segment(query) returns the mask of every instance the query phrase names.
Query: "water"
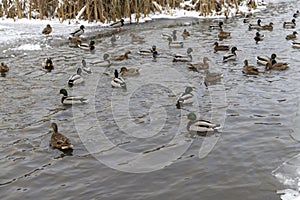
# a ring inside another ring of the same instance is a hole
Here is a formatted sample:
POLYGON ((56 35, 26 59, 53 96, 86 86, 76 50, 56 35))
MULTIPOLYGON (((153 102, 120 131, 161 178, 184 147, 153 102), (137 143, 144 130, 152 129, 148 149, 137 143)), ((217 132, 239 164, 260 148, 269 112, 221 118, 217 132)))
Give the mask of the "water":
POLYGON ((0 133, 2 137, 0 144, 1 189, 2 199, 32 199, 36 198, 51 199, 210 199, 280 199, 275 190, 286 188, 271 173, 287 159, 299 153, 298 149, 299 143, 290 136, 296 135, 293 121, 298 108, 299 50, 291 48, 290 42, 284 39, 292 30, 283 30, 282 25, 283 21, 290 21, 297 1, 271 3, 267 9, 254 15, 252 23, 260 16, 264 25, 271 21, 275 24, 272 32, 262 31, 266 36, 264 41, 256 45, 253 39, 255 31, 249 31, 241 18, 236 18, 225 21, 224 29, 231 32, 232 38, 221 42, 236 46, 241 49, 235 62, 222 63, 223 52, 213 53, 212 45, 217 39, 217 32, 208 30, 208 25, 219 20, 199 20, 187 18, 176 20, 157 20, 144 24, 128 26, 118 34, 121 38, 112 47, 109 37, 93 38, 99 31, 100 27, 88 27, 86 37, 96 40, 96 53, 92 54, 79 49, 69 47, 66 42, 67 36, 76 26, 68 26, 68 31, 62 24, 54 27, 53 40, 47 40, 40 34, 44 23, 13 26, 9 23, 1 22, 0 32, 8 37, 1 37, 1 61, 10 65, 10 70, 6 77, 1 77, 1 116, 0 133), (130 59, 114 63, 110 68, 137 67, 142 69, 140 76, 126 78, 128 90, 112 89, 110 83, 112 77, 102 74, 107 69, 91 64, 100 60, 105 52, 116 55, 131 49, 130 59), (224 76, 221 83, 206 88, 203 83, 204 74, 188 71, 185 63, 172 63, 172 58, 168 56, 174 53, 185 53, 188 47, 193 47, 193 60, 199 60, 206 56, 210 58, 212 71, 222 72, 224 76), (257 76, 247 76, 242 73, 243 60, 247 58, 250 64, 254 64, 256 55, 270 55, 275 52, 279 57, 278 61, 288 61, 291 67, 286 71, 273 71, 257 76), (185 129, 187 122, 182 119, 192 110, 197 116, 223 125, 222 132, 208 137, 191 136, 185 129), (60 151, 49 148, 51 133, 50 122, 57 122, 59 131, 69 137, 75 146, 73 156, 66 156, 60 151), (170 33, 175 29, 181 33, 185 27, 191 32, 191 37, 187 38, 182 49, 169 48, 166 41, 159 35, 164 32, 170 33), (70 89, 67 85, 67 80, 81 64, 83 57, 92 68, 93 73, 85 76, 85 84, 70 89), (55 94, 62 88, 66 88, 71 95, 84 95, 90 100, 89 104, 70 107, 61 106, 60 97, 55 94), (175 107, 176 96, 187 86, 194 86, 197 90, 196 94, 197 100, 193 105, 180 110, 175 107), (153 62, 151 57, 142 57, 137 54, 138 49, 150 47, 154 44, 164 56, 153 62), (53 57, 55 70, 46 74, 41 68, 41 64, 47 56, 53 57), (131 43, 129 33, 137 33, 146 37, 146 43, 131 43), (185 22, 193 22, 192 26, 178 26, 185 22))

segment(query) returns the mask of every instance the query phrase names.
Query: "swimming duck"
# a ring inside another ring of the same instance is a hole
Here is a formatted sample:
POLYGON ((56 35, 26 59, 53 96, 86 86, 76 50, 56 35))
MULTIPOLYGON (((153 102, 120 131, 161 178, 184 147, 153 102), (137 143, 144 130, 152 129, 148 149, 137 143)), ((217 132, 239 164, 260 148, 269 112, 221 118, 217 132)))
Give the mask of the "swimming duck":
POLYGON ((267 30, 272 31, 273 29, 273 25, 275 25, 271 22, 267 25, 265 25, 261 26, 261 30, 267 30))
POLYGON ((229 50, 229 46, 227 45, 219 45, 218 41, 217 43, 216 41, 214 44, 214 50, 215 52, 220 51, 228 51, 229 50))
POLYGON ((95 49, 95 41, 92 40, 88 43, 81 43, 77 46, 80 48, 86 50, 94 51, 95 49))
POLYGON ((300 42, 294 42, 296 41, 292 42, 292 47, 295 48, 300 48, 300 42))
POLYGON ((188 32, 185 28, 182 34, 182 36, 185 40, 189 35, 190 37, 190 32, 188 32))
POLYGON ((300 13, 298 9, 293 15, 294 19, 295 18, 299 17, 300 13))
POLYGON ((223 77, 223 73, 217 72, 210 72, 209 70, 205 70, 204 84, 206 87, 210 85, 214 85, 215 83, 220 82, 221 78, 223 77))
POLYGON ((255 34, 254 40, 256 41, 257 44, 258 42, 263 40, 265 36, 264 35, 259 33, 260 32, 256 32, 256 36, 255 34))
POLYGON ((85 26, 83 25, 81 25, 79 29, 77 29, 71 33, 69 34, 74 37, 81 36, 84 32, 85 26))
POLYGON ((65 89, 61 89, 58 94, 62 94, 63 96, 61 100, 61 103, 64 105, 68 105, 81 104, 88 103, 88 99, 85 98, 80 96, 68 96, 67 90, 65 89))
POLYGON ((209 67, 209 59, 206 57, 204 57, 203 60, 203 62, 197 61, 199 62, 192 62, 188 63, 188 68, 191 70, 199 72, 201 70, 210 68, 209 67))
POLYGON ((152 53, 156 51, 157 53, 156 48, 156 47, 154 44, 151 49, 140 49, 138 52, 138 54, 144 56, 148 56, 149 55, 150 56, 154 54, 152 53))
POLYGON ((72 47, 78 47, 78 44, 79 46, 82 42, 81 38, 78 36, 74 37, 69 37, 69 46, 72 47))
POLYGON ((97 61, 92 63, 94 64, 101 67, 107 67, 111 66, 112 62, 107 58, 109 58, 109 54, 105 53, 104 55, 103 53, 103 60, 97 61))
POLYGON ((72 149, 73 147, 73 146, 68 138, 60 133, 58 133, 57 123, 52 123, 50 127, 53 128, 53 133, 51 137, 50 145, 52 148, 56 148, 62 150, 72 149))
POLYGON ((83 69, 79 68, 77 69, 77 73, 71 76, 70 77, 68 80, 68 86, 70 87, 74 87, 72 86, 76 85, 80 84, 84 82, 84 80, 81 75, 82 74, 82 70, 83 69))
POLYGON ((172 33, 173 34, 166 33, 162 33, 161 35, 163 39, 167 39, 170 38, 174 41, 178 40, 177 39, 177 35, 175 34, 177 34, 177 30, 173 30, 172 33))
POLYGON ((281 63, 276 62, 272 64, 271 63, 267 63, 265 69, 266 71, 271 70, 285 70, 289 68, 288 63, 284 63, 280 62, 281 63))
POLYGON ((238 49, 236 47, 232 47, 230 52, 224 55, 223 58, 223 62, 226 62, 232 60, 236 60, 237 57, 236 52, 238 49))
POLYGON ((126 51, 125 53, 121 55, 113 56, 112 59, 116 61, 119 61, 130 58, 127 56, 132 53, 131 52, 131 51, 126 51))
POLYGON ((283 28, 295 28, 296 26, 296 20, 294 19, 293 18, 291 22, 284 22, 283 24, 283 28))
POLYGON ((172 39, 170 36, 168 39, 169 43, 169 47, 179 48, 183 48, 184 43, 181 41, 172 41, 172 39))
POLYGON ((141 36, 131 33, 128 35, 131 37, 131 41, 132 43, 135 42, 144 43, 145 41, 145 37, 141 36))
POLYGON ((192 113, 189 113, 187 117, 187 118, 189 121, 187 125, 187 130, 190 132, 194 132, 203 136, 204 133, 213 132, 217 131, 221 126, 210 122, 210 121, 203 120, 201 119, 197 119, 196 114, 192 113))
POLYGON ((220 40, 229 38, 231 34, 230 32, 226 32, 222 30, 224 29, 220 29, 218 35, 218 37, 220 40))
POLYGON ((267 56, 258 56, 256 57, 257 63, 258 64, 266 66, 267 63, 270 63, 275 60, 277 56, 276 54, 272 54, 270 58, 267 56))
POLYGON ((249 23, 250 22, 250 18, 252 15, 252 13, 248 13, 250 14, 247 14, 243 20, 243 23, 249 23))
POLYGON ((83 59, 82 60, 82 71, 88 73, 88 74, 92 73, 92 71, 90 67, 87 67, 86 61, 83 59))
POLYGON ((43 29, 42 34, 47 35, 48 35, 52 32, 52 28, 50 24, 47 24, 45 28, 43 29))
POLYGON ((51 72, 54 68, 53 63, 51 58, 47 58, 45 59, 44 68, 49 72, 51 72))
POLYGON ((258 19, 257 22, 257 24, 249 24, 248 29, 249 27, 249 30, 255 29, 260 30, 262 29, 261 24, 261 19, 258 19))
POLYGON ((176 105, 177 109, 180 109, 183 105, 192 104, 194 100, 194 95, 195 94, 191 93, 196 91, 191 87, 186 87, 185 92, 179 95, 179 96, 176 101, 176 105))
POLYGON ((224 23, 221 21, 217 24, 214 24, 209 26, 209 29, 213 30, 217 30, 222 29, 222 27, 224 23))
POLYGON ((5 73, 9 71, 9 67, 3 63, 1 63, 0 68, 0 73, 5 73))
POLYGON ((111 82, 112 87, 115 88, 126 88, 126 84, 124 79, 121 77, 119 77, 119 74, 117 69, 115 69, 114 76, 115 76, 113 80, 111 82))
POLYGON ((121 18, 120 21, 115 22, 109 25, 109 27, 114 28, 118 28, 116 29, 121 30, 124 25, 124 19, 121 18))
POLYGON ((297 32, 295 31, 293 31, 293 33, 286 36, 286 40, 292 40, 297 38, 297 32))
POLYGON ((180 54, 175 54, 173 57, 173 62, 190 62, 192 59, 192 55, 190 54, 194 51, 193 50, 192 48, 188 48, 187 50, 187 54, 186 55, 180 54))
POLYGON ((260 71, 256 68, 258 67, 253 66, 249 66, 247 58, 245 61, 244 59, 243 73, 245 73, 251 75, 257 75, 261 73, 263 72, 258 72, 260 71))
POLYGON ((129 68, 129 69, 125 67, 122 67, 120 70, 121 77, 122 76, 131 76, 138 75, 140 71, 140 69, 136 68, 129 68))

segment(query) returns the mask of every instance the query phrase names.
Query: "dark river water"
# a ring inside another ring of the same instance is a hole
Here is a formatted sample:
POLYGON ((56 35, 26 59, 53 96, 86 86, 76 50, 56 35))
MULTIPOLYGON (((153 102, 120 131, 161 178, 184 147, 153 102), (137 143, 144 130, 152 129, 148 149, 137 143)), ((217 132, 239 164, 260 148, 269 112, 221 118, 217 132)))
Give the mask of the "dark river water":
POLYGON ((222 58, 226 52, 213 52, 213 43, 218 40, 216 31, 209 30, 207 26, 220 20, 183 18, 175 20, 156 20, 142 24, 125 26, 123 31, 117 34, 120 38, 113 46, 109 37, 96 37, 107 29, 89 25, 85 34, 86 39, 94 39, 96 43, 96 53, 69 47, 67 41, 68 35, 76 26, 53 25, 53 39, 46 39, 40 33, 44 24, 7 23, 3 20, 0 24, 1 62, 5 63, 11 68, 5 77, 1 77, 0 132, 0 183, 1 199, 183 199, 199 199, 203 200, 226 199, 236 200, 241 199, 280 199, 275 190, 286 188, 271 172, 288 159, 299 153, 299 143, 295 138, 298 128, 295 119, 299 104, 299 74, 300 50, 291 48, 291 41, 286 41, 285 36, 294 30, 283 30, 282 23, 291 20, 298 4, 298 0, 292 0, 287 2, 270 3, 266 9, 253 15, 250 21, 254 24, 260 17, 263 24, 274 23, 274 31, 261 31, 265 36, 265 40, 256 44, 254 40, 255 30, 249 31, 241 16, 224 21, 224 31, 231 31, 231 38, 218 42, 238 47, 237 60, 223 63, 222 58), (208 87, 204 85, 204 72, 189 71, 186 63, 172 63, 172 53, 185 53, 188 47, 193 47, 193 61, 202 60, 206 55, 210 60, 210 71, 224 73, 221 81, 208 87), (248 59, 250 64, 256 64, 255 57, 259 55, 269 55, 276 53, 279 61, 288 62, 290 67, 285 71, 271 71, 255 76, 242 74, 243 60, 248 59), (216 134, 206 137, 190 135, 186 129, 187 122, 183 117, 193 111, 199 117, 222 125, 222 129, 216 134), (50 126, 51 122, 57 123, 59 131, 70 138, 74 146, 73 155, 65 155, 61 151, 50 148, 49 143, 52 132, 50 126), (110 69, 119 69, 124 66, 142 69, 139 76, 125 77, 127 84, 127 90, 111 87, 112 74, 108 75, 102 73, 110 69), (91 68, 93 73, 84 75, 84 84, 68 88, 67 81, 80 65, 83 58, 91 68), (57 93, 62 88, 66 88, 70 95, 81 95, 89 99, 89 103, 70 107, 63 106, 57 93), (175 105, 178 94, 184 91, 186 86, 196 87, 194 104, 177 110, 175 105), (113 55, 125 53, 128 49, 132 52, 126 61, 113 61, 109 69, 97 64, 106 52, 113 55), (174 30, 178 30, 178 40, 184 41, 184 48, 170 48, 167 41, 161 37, 161 33, 170 33, 174 30), (139 56, 138 49, 148 49, 155 44, 160 54, 155 63, 150 56, 139 56), (55 69, 50 73, 42 71, 42 63, 46 57, 52 57, 55 69), (130 33, 145 36, 145 43, 131 43, 130 33), (191 36, 184 40, 180 36, 184 28, 191 32, 191 36), (187 21, 190 25, 184 26, 187 21))

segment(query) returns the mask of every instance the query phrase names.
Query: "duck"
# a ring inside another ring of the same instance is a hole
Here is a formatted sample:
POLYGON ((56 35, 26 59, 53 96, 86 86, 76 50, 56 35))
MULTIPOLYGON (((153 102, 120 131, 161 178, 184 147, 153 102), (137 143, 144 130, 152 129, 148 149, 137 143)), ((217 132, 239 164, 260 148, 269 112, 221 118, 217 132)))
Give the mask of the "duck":
POLYGON ((161 35, 163 39, 167 39, 170 38, 174 41, 178 40, 177 39, 177 35, 175 34, 177 34, 177 30, 173 30, 172 33, 173 34, 166 33, 162 33, 161 35))
POLYGON ((52 28, 50 24, 47 24, 45 28, 43 29, 42 34, 47 35, 48 35, 52 32, 52 28))
POLYGON ((262 29, 261 24, 261 19, 258 19, 257 22, 257 24, 249 24, 248 29, 249 27, 249 30, 255 29, 260 30, 262 29))
POLYGON ((285 70, 289 68, 288 63, 284 63, 280 62, 281 63, 274 62, 276 63, 271 64, 273 63, 267 63, 265 69, 266 71, 271 70, 285 70))
POLYGON ((283 24, 283 28, 295 28, 296 26, 296 20, 294 19, 293 18, 291 22, 284 22, 283 24))
POLYGON ((113 56, 112 59, 116 61, 119 61, 130 58, 127 56, 132 53, 131 52, 131 51, 126 51, 125 53, 121 55, 113 56))
POLYGON ((138 54, 144 56, 148 56, 149 54, 149 56, 153 55, 153 52, 157 52, 156 49, 157 48, 156 45, 153 45, 151 49, 140 49, 138 52, 138 54))
POLYGON ((272 31, 273 29, 273 25, 274 25, 271 21, 269 24, 261 26, 261 30, 267 30, 272 31))
POLYGON ((71 33, 69 34, 73 37, 81 36, 84 32, 85 27, 86 26, 82 25, 78 28, 80 29, 77 29, 71 33))
POLYGON ((136 68, 129 68, 129 69, 125 67, 122 67, 120 70, 120 71, 121 76, 134 76, 139 74, 140 73, 140 69, 136 68))
POLYGON ((48 58, 45 59, 44 68, 49 72, 51 72, 54 68, 52 60, 49 56, 48 58))
POLYGON ((89 66, 88 68, 86 62, 83 58, 82 60, 82 71, 88 74, 91 74, 92 72, 91 68, 89 66))
POLYGON ((129 36, 131 37, 131 41, 132 43, 135 42, 144 43, 145 41, 145 37, 137 35, 133 33, 130 33, 129 36))
POLYGON ((119 77, 119 74, 117 69, 115 69, 114 73, 114 77, 115 76, 111 82, 111 86, 114 88, 126 88, 126 84, 125 80, 121 77, 119 77))
POLYGON ((79 46, 82 42, 81 38, 78 36, 74 37, 69 37, 69 47, 78 47, 78 44, 79 46))
POLYGON ((116 41, 120 39, 120 36, 118 36, 114 34, 113 33, 110 40, 113 45, 114 45, 116 41))
POLYGON ((188 63, 188 68, 191 70, 199 72, 201 70, 210 68, 209 67, 209 60, 210 62, 209 58, 205 57, 203 58, 203 62, 197 61, 199 62, 192 62, 188 63))
POLYGON ((80 84, 84 82, 84 80, 81 75, 82 73, 82 68, 78 68, 77 71, 77 73, 71 76, 70 77, 68 80, 68 86, 70 87, 74 87, 72 86, 76 85, 80 84))
POLYGON ((261 73, 257 68, 258 67, 253 66, 249 66, 248 61, 247 59, 244 60, 243 73, 251 75, 257 75, 261 73))
POLYGON ((295 18, 299 17, 300 13, 298 9, 293 15, 294 19, 295 18))
POLYGON ((51 126, 50 126, 53 130, 53 131, 50 142, 50 146, 53 148, 59 149, 60 150, 64 150, 73 149, 73 145, 72 144, 68 138, 62 134, 58 132, 58 128, 56 123, 51 123, 51 126))
POLYGON ((191 87, 186 87, 184 93, 180 94, 176 101, 176 105, 177 109, 181 109, 183 105, 192 104, 193 104, 194 99, 194 95, 195 94, 191 93, 196 91, 191 87))
POLYGON ((257 44, 260 40, 261 41, 264 39, 265 35, 261 34, 258 32, 256 32, 256 34, 254 38, 254 39, 256 42, 257 44))
POLYGON ((214 50, 215 52, 220 51, 228 51, 229 50, 229 46, 227 45, 219 45, 218 41, 217 43, 216 41, 214 44, 214 50))
POLYGON ((184 28, 182 35, 182 36, 185 40, 189 35, 190 37, 190 32, 189 32, 185 29, 184 28))
POLYGON ((124 20, 122 17, 120 20, 109 25, 110 28, 118 28, 116 29, 121 30, 124 25, 124 20))
POLYGON ((183 48, 184 43, 181 41, 173 41, 171 37, 168 38, 169 44, 168 42, 169 46, 170 47, 179 48, 183 48))
POLYGON ((95 41, 92 40, 88 43, 82 43, 78 44, 78 47, 84 50, 88 50, 93 51, 95 50, 95 41))
POLYGON ((5 64, 2 62, 1 61, 0 69, 0 73, 5 73, 9 71, 9 67, 5 64))
POLYGON ((173 57, 173 62, 188 62, 192 61, 192 57, 191 52, 192 54, 193 50, 192 48, 188 48, 187 50, 187 54, 186 55, 180 54, 175 54, 173 57))
POLYGON ((104 55, 103 53, 103 60, 93 62, 93 64, 94 64, 101 67, 108 67, 112 65, 112 62, 107 58, 109 58, 109 54, 105 53, 104 55))
POLYGON ((221 126, 206 120, 198 119, 195 113, 189 113, 187 116, 187 118, 189 121, 187 125, 187 129, 189 132, 193 132, 202 135, 200 136, 205 136, 202 134, 205 134, 209 132, 214 132, 221 128, 221 126))
POLYGON ((273 59, 274 60, 275 60, 277 56, 277 55, 273 53, 271 56, 272 57, 264 56, 258 56, 256 57, 257 63, 258 64, 266 66, 267 63, 271 63, 273 59))
POLYGON ((297 38, 297 32, 295 31, 292 32, 294 33, 287 35, 285 39, 288 40, 293 40, 297 38))
POLYGON ((223 58, 223 62, 226 62, 232 60, 236 60, 237 58, 236 51, 238 50, 237 47, 232 47, 230 52, 224 55, 223 58))
POLYGON ((207 86, 215 84, 216 82, 220 82, 221 78, 223 77, 223 73, 217 72, 210 72, 209 70, 205 70, 204 83, 205 86, 207 87, 207 86))
POLYGON ((88 103, 88 99, 85 98, 81 96, 68 96, 68 93, 66 89, 61 89, 58 94, 62 94, 63 96, 61 100, 61 103, 64 105, 68 105, 83 104, 88 103))
POLYGON ((243 18, 243 23, 249 23, 250 22, 250 18, 252 15, 250 12, 248 15, 247 13, 244 19, 243 18))
POLYGON ((217 24, 214 24, 209 26, 209 29, 213 30, 217 30, 222 29, 222 27, 224 23, 221 21, 217 24))
POLYGON ((294 41, 293 43, 292 41, 292 47, 295 48, 300 48, 300 42, 298 42, 294 41))
POLYGON ((231 34, 230 32, 226 32, 222 30, 224 29, 220 29, 218 34, 218 38, 221 40, 229 38, 231 34))

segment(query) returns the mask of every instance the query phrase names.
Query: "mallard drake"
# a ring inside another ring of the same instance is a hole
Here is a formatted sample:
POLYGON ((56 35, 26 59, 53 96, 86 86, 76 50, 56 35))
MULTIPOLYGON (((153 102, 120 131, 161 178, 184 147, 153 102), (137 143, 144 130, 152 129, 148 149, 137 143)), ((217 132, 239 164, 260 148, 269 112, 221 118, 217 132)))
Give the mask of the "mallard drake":
POLYGON ((188 68, 191 70, 199 72, 201 70, 210 68, 209 67, 209 59, 206 57, 204 57, 203 60, 203 62, 197 61, 199 62, 192 62, 188 63, 188 68))
POLYGON ((272 54, 270 58, 267 56, 258 56, 256 57, 257 63, 258 64, 266 66, 267 63, 270 63, 275 60, 277 56, 276 54, 272 54))
POLYGON ((45 28, 43 29, 42 34, 47 35, 48 35, 52 32, 52 28, 50 24, 47 24, 45 28))
POLYGON ((221 78, 223 77, 223 73, 215 72, 210 72, 209 70, 205 70, 204 83, 206 87, 210 85, 212 85, 218 82, 220 82, 221 78))
POLYGON ((62 94, 63 96, 61 100, 61 103, 64 105, 68 105, 81 104, 88 103, 88 99, 85 98, 81 96, 68 96, 67 90, 65 89, 61 89, 58 94, 62 94))
POLYGON ((255 29, 260 30, 262 29, 261 24, 261 19, 258 19, 257 22, 257 24, 249 24, 248 29, 249 27, 249 30, 255 29))
POLYGON ((216 29, 218 30, 223 28, 222 27, 224 23, 221 21, 217 24, 213 24, 209 26, 209 29, 213 30, 217 30, 216 29))
POLYGON ((9 67, 3 63, 1 63, 0 68, 0 73, 5 73, 9 71, 9 67))
POLYGON ((107 67, 111 66, 112 62, 107 58, 109 58, 109 54, 105 53, 104 55, 103 53, 103 60, 97 61, 92 63, 94 64, 101 67, 107 67))
POLYGON ((173 41, 171 37, 168 38, 169 44, 168 42, 169 46, 170 47, 179 48, 183 48, 184 43, 181 41, 173 41))
POLYGON ((273 29, 273 25, 275 25, 271 22, 267 25, 265 25, 261 26, 261 30, 267 30, 272 31, 273 29))
POLYGON ((87 67, 86 61, 83 59, 82 60, 82 71, 88 74, 92 73, 92 71, 90 67, 87 67))
POLYGON ((258 32, 256 32, 256 34, 254 38, 254 39, 256 42, 257 44, 260 40, 261 41, 264 39, 265 35, 261 34, 258 32))
POLYGON ((271 70, 285 70, 289 68, 288 63, 284 63, 280 62, 281 63, 274 62, 276 63, 271 64, 273 63, 267 63, 265 69, 266 71, 271 70))
POLYGON ((189 35, 190 37, 190 32, 189 32, 185 29, 184 28, 182 35, 182 36, 184 39, 188 37, 189 35))
POLYGON ((210 121, 203 120, 201 119, 197 119, 196 114, 192 113, 189 113, 187 117, 187 118, 189 121, 187 125, 187 130, 190 132, 194 132, 203 136, 204 133, 213 132, 214 132, 221 128, 221 126, 210 122, 210 121))
POLYGON ((220 51, 228 51, 229 50, 229 46, 227 45, 219 45, 218 41, 217 43, 216 41, 214 44, 214 50, 215 52, 220 51))
POLYGON ((292 42, 292 47, 295 48, 300 48, 300 42, 294 42, 296 41, 292 42))
POLYGON ((129 69, 125 67, 122 67, 120 70, 120 71, 121 76, 134 76, 139 74, 140 73, 140 69, 136 68, 129 68, 129 69))
POLYGON ((288 40, 293 40, 297 38, 297 32, 295 31, 292 32, 294 33, 287 35, 285 39, 288 40))
POLYGON ((133 33, 130 33, 129 36, 131 37, 131 41, 132 43, 135 42, 144 43, 145 41, 145 37, 144 36, 140 36, 133 33))
POLYGON ((132 51, 126 51, 124 54, 120 55, 113 56, 112 59, 116 61, 119 61, 130 58, 127 56, 132 53, 130 52, 132 51))
POLYGON ((53 63, 51 58, 47 58, 45 59, 44 68, 49 72, 51 72, 54 68, 53 63))
POLYGON ((126 84, 125 80, 121 77, 119 77, 119 74, 117 69, 115 69, 114 76, 115 76, 111 82, 112 87, 115 88, 126 88, 126 84))
POLYGON ((193 50, 192 48, 188 48, 187 50, 187 54, 186 55, 180 54, 175 54, 173 57, 173 62, 190 62, 192 59, 192 55, 190 54, 194 51, 193 50))
POLYGON ((81 75, 82 74, 82 70, 83 69, 79 68, 77 69, 77 73, 71 76, 70 77, 68 80, 68 86, 70 87, 74 87, 72 86, 76 85, 80 84, 84 82, 84 80, 81 75))
POLYGON ((124 25, 124 19, 121 18, 120 21, 115 22, 109 25, 109 27, 114 28, 116 28, 121 29, 124 25))
POLYGON ((220 40, 229 38, 231 34, 230 32, 226 32, 222 30, 224 29, 220 29, 218 35, 218 37, 220 40))
POLYGON ((232 60, 236 60, 237 57, 236 52, 238 49, 236 47, 232 47, 230 52, 224 55, 223 58, 223 62, 226 62, 232 60))
POLYGON ((58 133, 57 123, 51 123, 51 126, 50 126, 53 130, 52 137, 51 135, 50 145, 52 148, 56 148, 62 150, 72 149, 73 147, 73 146, 68 138, 60 133, 58 133))
POLYGON ((69 34, 74 37, 81 36, 84 32, 85 26, 83 25, 81 25, 79 29, 77 29, 71 33, 69 34))
POLYGON ((258 67, 253 66, 249 66, 248 64, 248 60, 246 60, 248 59, 244 60, 243 73, 245 73, 251 75, 257 75, 261 73, 257 68, 258 67))
POLYGON ((191 87, 186 87, 185 92, 179 95, 179 96, 176 101, 176 107, 180 110, 183 105, 192 104, 194 100, 194 94, 192 92, 196 91, 191 87))
POLYGON ((79 44, 78 45, 79 48, 86 50, 94 51, 95 49, 95 41, 92 40, 88 43, 82 43, 82 42, 79 44))
POLYGON ((291 22, 284 22, 283 24, 283 28, 295 28, 296 26, 296 20, 294 19, 293 18, 291 22))
POLYGON ((156 47, 154 44, 151 49, 140 49, 138 52, 139 55, 146 56, 150 56, 154 54, 152 53, 156 51, 157 53, 156 48, 156 47))
POLYGON ((300 13, 298 9, 293 15, 294 19, 295 18, 299 17, 300 13))

